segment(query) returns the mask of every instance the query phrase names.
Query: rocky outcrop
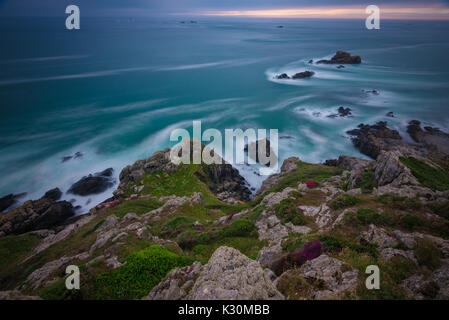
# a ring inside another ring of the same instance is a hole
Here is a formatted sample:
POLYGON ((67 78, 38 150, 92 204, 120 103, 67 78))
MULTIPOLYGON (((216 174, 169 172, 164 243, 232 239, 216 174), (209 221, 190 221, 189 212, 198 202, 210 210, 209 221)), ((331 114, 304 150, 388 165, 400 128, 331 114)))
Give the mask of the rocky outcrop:
POLYGON ((435 128, 428 126, 424 127, 424 131, 421 127, 421 122, 416 120, 411 120, 406 130, 415 142, 423 144, 434 153, 441 157, 449 154, 449 134, 442 132, 439 128, 435 128))
POLYGON ((275 174, 271 175, 266 179, 265 179, 260 188, 256 193, 256 197, 265 193, 278 183, 282 177, 283 176, 296 170, 297 168, 297 164, 300 160, 299 158, 295 157, 290 157, 284 161, 281 167, 281 171, 279 174, 275 174))
POLYGON ((312 71, 303 71, 305 72, 300 72, 295 74, 290 77, 288 74, 284 73, 277 75, 275 78, 279 80, 290 79, 302 79, 311 77, 316 73, 312 71))
POLYGON ((235 249, 227 247, 220 247, 214 253, 207 264, 203 267, 190 293, 187 298, 195 300, 280 300, 284 298, 280 292, 276 289, 271 280, 261 267, 256 261, 250 259, 235 249))
POLYGON ((109 168, 104 171, 86 176, 81 179, 72 185, 68 191, 68 193, 83 196, 102 193, 114 185, 114 180, 112 176, 113 172, 113 168, 109 168))
POLYGON ((346 133, 352 136, 352 141, 356 148, 360 149, 360 152, 374 159, 376 159, 382 150, 386 151, 391 150, 400 145, 406 146, 407 144, 401 140, 403 138, 399 135, 398 131, 387 128, 387 122, 382 121, 372 125, 359 124, 358 129, 351 130, 346 133))
POLYGON ((20 198, 26 195, 26 193, 21 193, 23 194, 16 194, 18 195, 10 194, 5 196, 1 198, 0 199, 0 214, 10 208, 15 204, 17 203, 20 198))
POLYGON ((332 114, 328 116, 329 118, 346 117, 351 117, 352 115, 352 110, 349 108, 345 108, 341 106, 337 110, 337 114, 332 114))
POLYGON ((20 291, 16 290, 11 290, 13 291, 0 291, 0 301, 3 300, 42 300, 40 297, 36 296, 29 296, 23 295, 20 291))
POLYGON ((190 266, 182 268, 177 268, 170 272, 164 279, 161 283, 151 290, 151 291, 145 299, 146 300, 182 300, 186 299, 192 288, 202 269, 202 266, 200 262, 195 262, 190 266))
POLYGON ((419 183, 408 168, 401 163, 400 158, 403 155, 398 151, 381 151, 378 157, 374 166, 374 172, 376 181, 379 186, 383 186, 389 184, 393 186, 410 185, 419 185, 419 183))
POLYGON ((74 209, 71 203, 66 201, 57 202, 47 198, 41 198, 41 199, 32 201, 32 200, 26 202, 21 206, 13 210, 0 218, 0 236, 12 234, 19 234, 35 230, 46 229, 51 229, 60 226, 62 223, 75 214, 74 209))
POLYGON ((324 287, 325 288, 316 290, 313 295, 314 299, 330 299, 337 295, 346 291, 350 292, 356 289, 358 282, 358 270, 348 268, 344 268, 344 263, 341 261, 323 254, 317 258, 306 262, 300 269, 301 272, 306 279, 317 282, 322 282, 324 287))
POLYGON ((57 201, 61 198, 62 194, 62 192, 59 188, 55 188, 48 191, 44 194, 43 198, 46 198, 52 200, 57 201))
POLYGON ((360 56, 351 56, 351 54, 347 52, 343 51, 337 51, 335 55, 330 59, 332 60, 320 60, 315 63, 320 64, 360 64, 361 60, 360 56))

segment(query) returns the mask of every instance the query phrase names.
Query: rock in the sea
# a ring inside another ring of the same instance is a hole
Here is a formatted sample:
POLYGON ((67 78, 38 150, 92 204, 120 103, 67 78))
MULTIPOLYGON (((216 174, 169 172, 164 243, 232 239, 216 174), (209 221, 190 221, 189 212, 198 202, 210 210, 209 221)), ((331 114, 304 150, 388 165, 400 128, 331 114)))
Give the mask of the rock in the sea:
POLYGON ((449 134, 446 133, 437 128, 426 126, 423 131, 421 127, 421 122, 417 120, 413 120, 409 122, 407 127, 407 131, 414 141, 425 145, 426 146, 439 156, 444 156, 449 154, 449 134))
POLYGON ((379 155, 381 150, 390 150, 403 143, 402 138, 398 132, 398 131, 389 129, 386 122, 381 121, 373 125, 360 124, 357 129, 351 130, 346 133, 352 136, 352 143, 363 153, 374 159, 379 155))
POLYGON ((57 201, 61 198, 62 194, 62 192, 59 188, 55 188, 48 191, 44 194, 43 198, 46 198, 52 200, 57 201))
POLYGON ((352 116, 352 110, 349 108, 345 108, 341 106, 342 107, 339 107, 337 111, 339 113, 335 114, 332 114, 327 117, 331 118, 342 117, 347 117, 352 116))
POLYGON ((293 79, 301 79, 311 77, 316 73, 312 71, 303 71, 305 72, 300 72, 293 75, 292 78, 293 79))
POLYGON ((280 300, 284 299, 283 295, 276 289, 271 280, 259 264, 255 261, 250 259, 235 249, 227 247, 220 247, 214 253, 207 264, 202 268, 201 272, 189 294, 187 299, 200 300, 280 300))
POLYGON ((40 198, 42 199, 32 201, 32 200, 25 202, 24 204, 4 215, 0 221, 0 236, 11 234, 20 234, 31 231, 43 229, 51 229, 61 225, 62 223, 75 214, 74 209, 71 203, 66 201, 57 202, 51 199, 45 198, 40 198))
POLYGON ((290 78, 286 73, 282 73, 282 74, 276 76, 276 79, 282 80, 283 79, 290 79, 290 78))
POLYGON ((94 194, 98 194, 103 192, 114 185, 114 181, 112 176, 113 172, 112 167, 98 173, 84 177, 72 185, 68 191, 68 192, 76 195, 85 196, 94 194))
POLYGON ((26 193, 22 193, 17 195, 11 194, 5 196, 1 198, 0 199, 0 213, 6 210, 11 207, 15 204, 17 203, 18 199, 26 195, 26 193))
POLYGON ((391 111, 387 113, 386 116, 389 117, 394 118, 395 117, 393 111, 392 113, 391 111))
POLYGON ((65 156, 61 159, 61 163, 62 161, 63 163, 68 161, 72 159, 77 159, 82 157, 84 155, 80 152, 77 152, 73 155, 65 156))
POLYGON ((330 59, 332 60, 321 60, 316 63, 318 64, 360 64, 361 60, 360 56, 351 56, 350 53, 343 51, 337 51, 335 55, 330 59))

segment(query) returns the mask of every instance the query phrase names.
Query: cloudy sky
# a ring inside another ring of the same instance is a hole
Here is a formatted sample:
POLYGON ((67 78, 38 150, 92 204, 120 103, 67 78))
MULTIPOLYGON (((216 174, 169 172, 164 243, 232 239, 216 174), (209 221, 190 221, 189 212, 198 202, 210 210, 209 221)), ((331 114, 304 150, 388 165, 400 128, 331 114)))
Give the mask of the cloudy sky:
POLYGON ((367 6, 372 4, 380 7, 383 18, 414 19, 449 19, 449 0, 372 0, 368 1, 346 0, 0 0, 0 16, 55 16, 63 14, 67 5, 74 4, 79 6, 82 14, 92 16, 136 16, 169 15, 218 16, 284 17, 315 18, 358 18, 366 16, 364 11, 367 6))

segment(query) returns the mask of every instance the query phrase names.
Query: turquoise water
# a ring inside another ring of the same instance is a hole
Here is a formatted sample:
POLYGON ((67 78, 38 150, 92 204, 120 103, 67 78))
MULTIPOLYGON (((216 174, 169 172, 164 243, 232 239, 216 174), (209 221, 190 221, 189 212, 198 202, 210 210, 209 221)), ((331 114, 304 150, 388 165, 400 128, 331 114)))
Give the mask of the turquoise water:
MULTIPOLYGON (((2 46, 0 53, 0 194, 28 192, 27 198, 38 198, 49 188, 60 187, 64 192, 74 182, 84 175, 113 167, 117 178, 121 168, 164 147, 170 146, 169 135, 174 128, 191 128, 193 120, 202 120, 203 129, 252 128, 280 129, 279 152, 281 160, 293 154, 308 162, 320 162, 343 154, 362 156, 353 147, 345 132, 363 122, 386 120, 407 138, 403 130, 408 121, 416 118, 443 129, 449 129, 449 51, 449 22, 382 21, 381 30, 365 30, 363 21, 236 19, 199 19, 197 24, 181 24, 179 19, 82 19, 80 31, 65 31, 63 19, 24 19, 0 20, 0 39, 2 46), (308 61, 332 56, 338 50, 345 50, 362 57, 363 64, 339 69, 334 66, 309 66, 308 61), (294 81, 272 79, 275 74, 283 72, 292 73, 305 70, 316 71, 313 78, 294 81), (353 118, 328 118, 340 105, 353 109, 353 118), (61 163, 61 158, 81 151, 84 157, 61 163), (366 94, 364 90, 379 90, 380 95, 366 94), (385 113, 393 111, 397 118, 386 118, 385 113)), ((75 199, 85 209, 112 194, 112 189, 101 195, 75 199)), ((238 167, 255 188, 261 183, 261 178, 256 176, 246 167, 238 167)), ((64 195, 64 199, 73 199, 72 195, 64 195)))

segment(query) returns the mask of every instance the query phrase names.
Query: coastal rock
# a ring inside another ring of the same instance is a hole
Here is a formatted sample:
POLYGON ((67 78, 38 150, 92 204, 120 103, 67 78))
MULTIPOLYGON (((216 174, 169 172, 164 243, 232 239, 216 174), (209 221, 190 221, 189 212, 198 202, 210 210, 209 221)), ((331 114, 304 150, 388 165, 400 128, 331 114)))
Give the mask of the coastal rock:
POLYGON ((103 192, 114 185, 114 181, 112 177, 113 171, 112 167, 98 173, 84 177, 72 185, 68 191, 68 192, 76 195, 85 196, 94 194, 98 194, 103 192))
POLYGON ((182 268, 177 268, 170 272, 160 284, 153 288, 145 299, 146 300, 182 300, 186 299, 187 295, 192 288, 201 271, 202 266, 200 262, 195 262, 190 266, 182 268))
POLYGON ((323 254, 317 258, 307 262, 299 269, 306 279, 318 282, 322 282, 324 286, 324 290, 316 290, 314 293, 314 299, 329 299, 336 295, 346 291, 350 292, 356 289, 358 282, 358 270, 350 269, 345 272, 344 263, 341 261, 323 254))
POLYGON ((416 120, 412 120, 407 127, 407 131, 414 141, 425 145, 431 152, 439 157, 442 157, 449 154, 449 134, 441 131, 440 129, 427 126, 422 130, 421 126, 421 122, 416 120))
POLYGON ((360 56, 351 56, 351 54, 347 52, 343 51, 337 51, 335 55, 330 59, 332 60, 320 60, 315 63, 320 64, 360 64, 361 60, 360 56))
POLYGON ((55 188, 48 191, 44 194, 43 198, 46 198, 52 200, 57 201, 61 198, 62 194, 62 192, 59 188, 55 188))
POLYGON ((290 79, 290 78, 286 73, 282 73, 282 74, 276 76, 276 79, 282 80, 285 79, 290 79))
POLYGON ((339 107, 337 111, 339 113, 335 114, 332 114, 328 116, 329 118, 344 117, 348 117, 352 116, 352 110, 349 108, 345 108, 341 106, 342 107, 339 107))
POLYGON ((0 236, 12 234, 20 234, 35 230, 46 229, 51 229, 59 226, 66 220, 75 214, 74 209, 71 203, 66 201, 57 202, 53 200, 45 198, 37 200, 29 200, 19 207, 4 215, 0 221, 0 236))
POLYGON ((188 296, 189 299, 198 300, 281 300, 285 298, 282 295, 275 287, 272 282, 258 263, 250 259, 235 249, 227 247, 220 247, 214 253, 207 264, 203 267, 200 274, 188 296))
POLYGON ((269 247, 265 247, 260 250, 257 257, 257 260, 262 267, 266 266, 271 269, 272 268, 270 268, 273 262, 274 262, 282 256, 282 248, 279 242, 274 245, 269 247))
POLYGON ((387 122, 380 121, 374 125, 359 124, 358 129, 351 130, 346 133, 352 136, 352 141, 356 148, 357 148, 364 154, 369 156, 374 159, 376 159, 382 150, 388 151, 393 149, 399 145, 406 145, 406 143, 402 141, 402 137, 399 135, 398 131, 387 128, 387 122))
POLYGON ((293 75, 292 78, 293 79, 300 79, 312 77, 312 76, 316 73, 312 71, 303 71, 305 72, 300 72, 293 75))
POLYGON ((0 198, 0 214, 10 208, 15 204, 17 203, 20 198, 26 195, 26 193, 21 193, 23 194, 16 194, 18 195, 12 194, 10 194, 0 198))
POLYGON ((378 157, 374 166, 374 171, 376 181, 379 186, 383 186, 389 184, 393 186, 410 185, 419 185, 419 183, 408 168, 401 163, 399 158, 403 155, 398 151, 381 151, 378 157))

